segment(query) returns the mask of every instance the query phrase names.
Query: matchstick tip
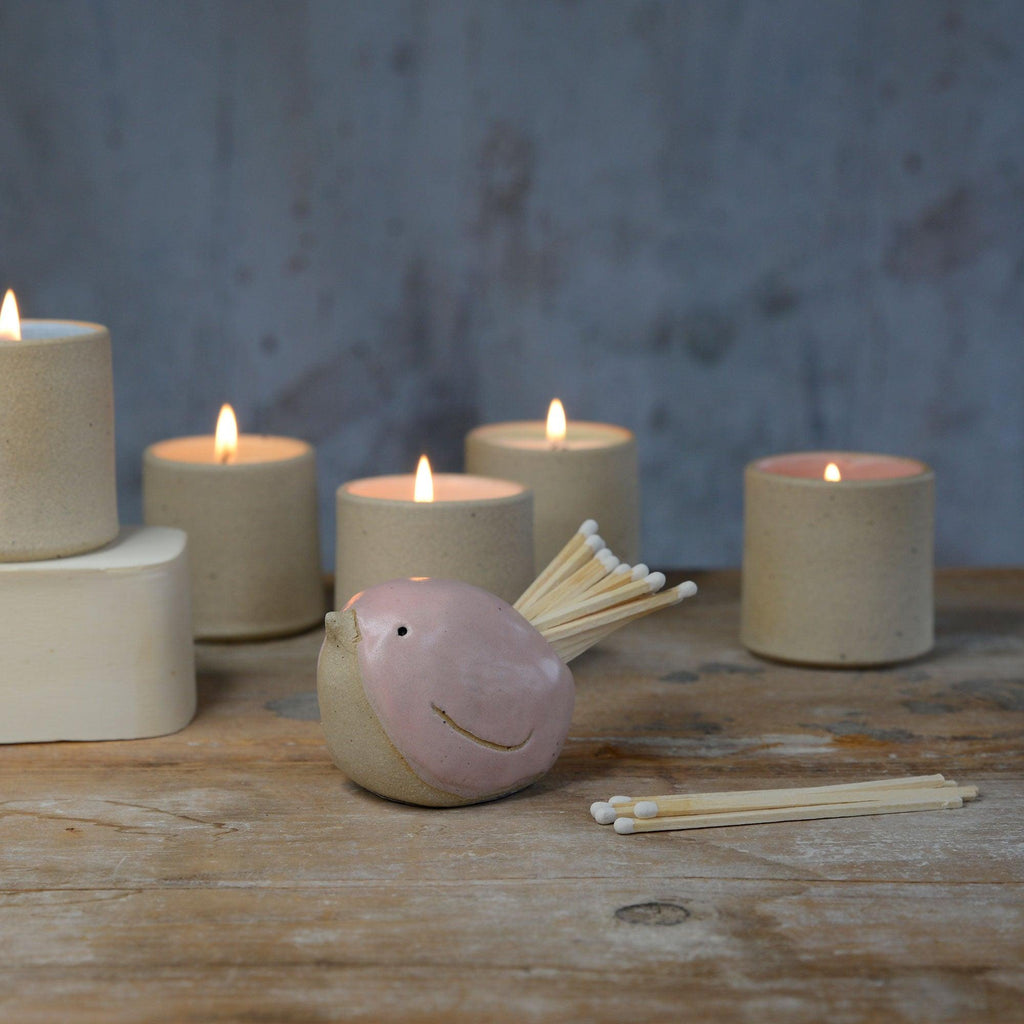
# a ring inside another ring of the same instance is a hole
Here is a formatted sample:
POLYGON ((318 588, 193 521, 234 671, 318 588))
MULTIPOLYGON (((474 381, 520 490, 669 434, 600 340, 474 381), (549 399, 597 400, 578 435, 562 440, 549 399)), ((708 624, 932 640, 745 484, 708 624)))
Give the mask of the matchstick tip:
POLYGON ((598 824, 605 825, 611 824, 616 820, 617 816, 615 808, 608 803, 604 803, 602 807, 593 815, 598 824))
POLYGON ((652 801, 639 801, 634 808, 634 813, 635 817, 643 819, 657 817, 658 813, 658 806, 656 802, 652 801))
POLYGON ((663 587, 666 581, 665 575, 660 572, 651 572, 644 578, 651 592, 657 592, 663 587))
POLYGON ((620 795, 615 795, 608 799, 607 803, 613 806, 631 802, 631 797, 620 795))
POLYGON ((596 553, 595 557, 599 560, 606 571, 610 572, 620 564, 620 560, 612 553, 610 549, 604 548, 596 553))
POLYGON ((606 547, 604 540, 597 533, 587 536, 585 543, 593 552, 598 552, 606 547))
POLYGON ((645 578, 649 574, 650 570, 648 566, 642 562, 632 568, 632 581, 638 581, 645 578))
POLYGON ((582 523, 577 532, 587 537, 591 536, 597 533, 598 529, 598 523, 593 519, 587 519, 582 523))
POLYGON ((697 585, 692 581, 686 581, 678 585, 677 589, 677 593, 680 599, 683 599, 691 597, 697 594, 698 590, 697 585))
POLYGON ((632 834, 634 831, 634 819, 629 817, 618 817, 615 821, 613 826, 616 833, 621 835, 632 834))

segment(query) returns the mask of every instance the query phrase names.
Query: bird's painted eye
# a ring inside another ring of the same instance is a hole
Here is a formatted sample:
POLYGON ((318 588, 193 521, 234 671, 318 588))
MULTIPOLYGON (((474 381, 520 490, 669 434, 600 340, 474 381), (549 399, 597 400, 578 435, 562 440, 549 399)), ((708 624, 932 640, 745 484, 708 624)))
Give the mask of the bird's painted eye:
POLYGON ((397 632, 398 636, 403 636, 407 635, 408 631, 407 627, 403 625, 398 627, 397 632))

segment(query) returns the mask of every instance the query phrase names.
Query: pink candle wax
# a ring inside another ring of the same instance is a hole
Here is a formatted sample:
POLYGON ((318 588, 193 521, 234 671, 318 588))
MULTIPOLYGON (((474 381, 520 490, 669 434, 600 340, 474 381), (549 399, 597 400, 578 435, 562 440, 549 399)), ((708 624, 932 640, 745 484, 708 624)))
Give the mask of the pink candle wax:
POLYGON ((746 468, 741 640, 754 653, 800 663, 836 666, 878 665, 917 657, 931 648, 933 640, 932 577, 933 473, 924 463, 907 457, 828 451, 775 455, 755 461, 746 468))
POLYGON ((786 476, 826 482, 825 472, 830 463, 838 468, 842 482, 871 481, 909 477, 928 472, 927 467, 920 461, 904 457, 876 454, 833 451, 782 454, 763 458, 754 463, 754 468, 758 471, 786 476))

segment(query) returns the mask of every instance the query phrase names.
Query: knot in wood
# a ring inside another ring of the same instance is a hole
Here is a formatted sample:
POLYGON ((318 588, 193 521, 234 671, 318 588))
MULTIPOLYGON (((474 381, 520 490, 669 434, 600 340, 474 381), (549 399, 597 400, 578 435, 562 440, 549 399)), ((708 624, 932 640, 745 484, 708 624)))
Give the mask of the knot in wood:
POLYGON ((691 916, 689 911, 682 905, 665 902, 654 901, 621 907, 615 911, 615 916, 618 920, 631 924, 662 926, 669 926, 681 924, 691 916))

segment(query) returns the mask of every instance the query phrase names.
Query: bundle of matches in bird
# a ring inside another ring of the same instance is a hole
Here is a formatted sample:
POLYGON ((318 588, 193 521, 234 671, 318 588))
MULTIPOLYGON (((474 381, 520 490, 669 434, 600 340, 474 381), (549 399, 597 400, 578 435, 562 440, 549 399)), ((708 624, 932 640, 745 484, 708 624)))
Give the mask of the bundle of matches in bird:
POLYGON ((666 577, 642 564, 632 566, 620 561, 608 548, 598 533, 598 524, 593 520, 587 520, 517 601, 514 606, 545 638, 565 662, 569 662, 625 624, 651 613, 678 603, 698 592, 692 580, 665 590, 666 577))
POLYGON ((977 787, 960 785, 936 773, 932 775, 803 788, 665 795, 634 798, 618 796, 591 804, 591 814, 600 825, 613 824, 616 833, 625 835, 646 832, 679 830, 958 808, 978 795, 977 787))

